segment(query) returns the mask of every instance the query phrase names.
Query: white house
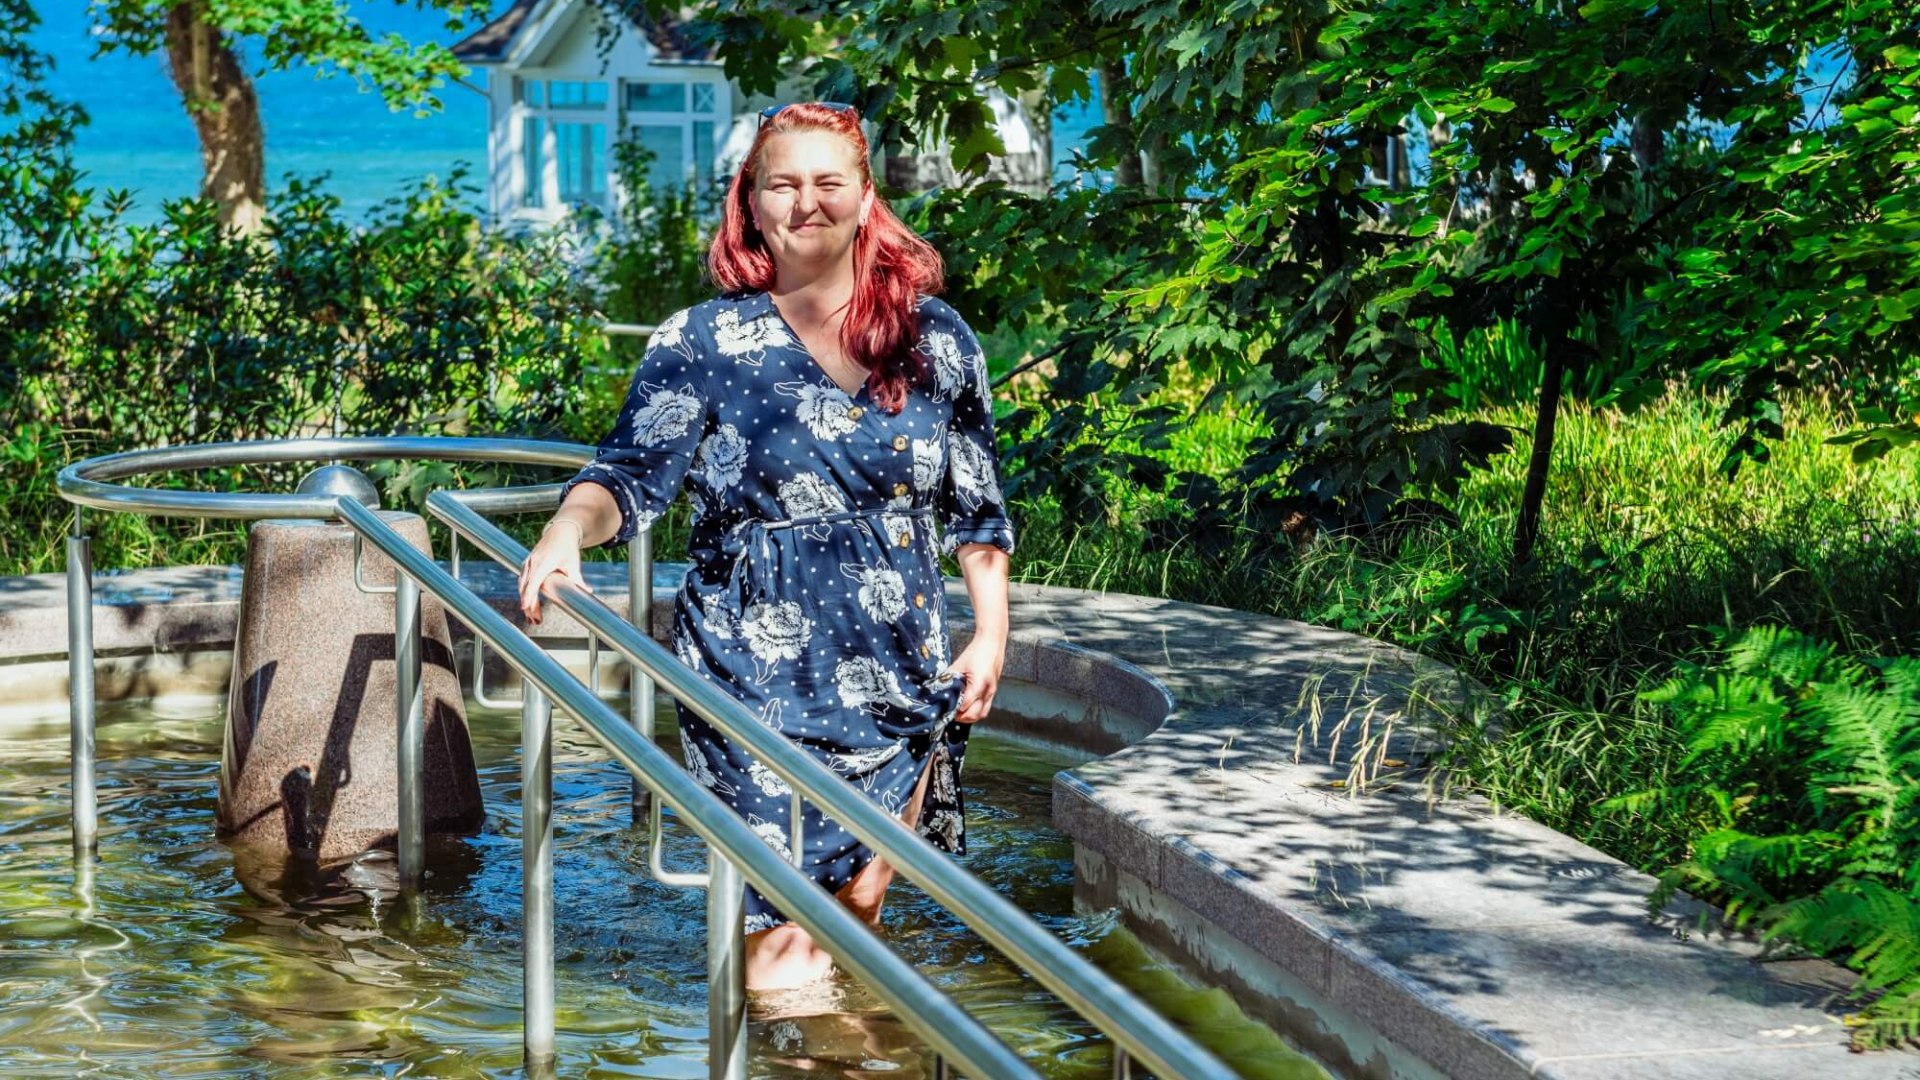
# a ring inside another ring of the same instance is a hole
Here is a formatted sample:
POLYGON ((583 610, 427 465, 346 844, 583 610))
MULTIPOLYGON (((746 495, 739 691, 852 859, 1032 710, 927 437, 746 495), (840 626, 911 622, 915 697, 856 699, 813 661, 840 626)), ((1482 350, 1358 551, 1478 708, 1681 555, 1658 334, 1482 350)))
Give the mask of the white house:
MULTIPOLYGON (((669 22, 625 28, 604 56, 600 50, 601 9, 583 0, 515 0, 498 17, 453 47, 460 60, 486 73, 489 104, 488 205, 494 220, 510 225, 552 222, 583 203, 612 211, 623 196, 613 172, 612 147, 624 134, 654 151, 652 182, 659 185, 723 183, 753 141, 760 109, 774 102, 810 98, 810 82, 799 75, 783 80, 780 97, 749 96, 726 78, 720 61, 690 41, 683 23, 669 22)), ((995 96, 993 102, 1008 155, 990 174, 1018 183, 1044 176, 1048 148, 1016 104, 995 96)), ((887 158, 883 175, 896 186, 919 187, 951 178, 933 165, 935 154, 887 158)))

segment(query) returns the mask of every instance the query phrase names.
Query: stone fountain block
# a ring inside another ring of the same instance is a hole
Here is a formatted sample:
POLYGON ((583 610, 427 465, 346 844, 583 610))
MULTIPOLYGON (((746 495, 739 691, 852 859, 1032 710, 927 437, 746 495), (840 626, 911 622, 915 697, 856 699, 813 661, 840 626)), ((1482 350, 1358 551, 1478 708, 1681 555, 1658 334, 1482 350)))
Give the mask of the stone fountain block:
MULTIPOLYGON (((393 595, 361 592, 353 583, 353 531, 344 524, 264 519, 250 529, 225 736, 217 821, 223 838, 327 862, 395 843, 398 825, 396 685, 393 595)), ((425 711, 424 802, 428 832, 472 833, 484 820, 480 789, 443 606, 424 591, 421 597, 423 699, 425 711)), ((419 550, 430 553, 426 523, 413 513, 381 512, 380 516, 419 550)), ((371 586, 391 586, 396 578, 392 563, 368 544, 361 577, 371 586)))

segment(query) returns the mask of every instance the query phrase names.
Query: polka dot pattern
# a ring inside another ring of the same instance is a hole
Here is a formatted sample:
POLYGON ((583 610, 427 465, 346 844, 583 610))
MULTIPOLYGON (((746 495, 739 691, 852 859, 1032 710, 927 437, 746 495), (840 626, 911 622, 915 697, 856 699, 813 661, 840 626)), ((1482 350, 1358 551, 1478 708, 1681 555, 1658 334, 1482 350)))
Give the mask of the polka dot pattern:
MULTIPOLYGON (((659 326, 636 371, 622 412, 591 463, 567 484, 598 483, 613 493, 623 524, 611 543, 626 543, 686 488, 694 506, 687 574, 674 600, 673 645, 677 657, 896 816, 903 812, 921 776, 931 770, 918 828, 944 851, 964 853, 965 830, 959 783, 968 727, 952 721, 964 684, 944 671, 951 658, 938 553, 976 542, 1013 551, 1014 535, 998 482, 986 361, 972 332, 948 304, 930 297, 919 300, 920 352, 928 375, 897 415, 876 406, 864 386, 851 396, 831 381, 763 291, 719 297, 676 314, 659 326)), ((791 792, 781 778, 684 709, 679 717, 689 772, 736 810, 765 841, 791 858, 791 792)), ((829 891, 844 886, 873 853, 809 802, 803 806, 799 865, 829 891)), ((785 916, 749 887, 745 903, 749 933, 779 925, 785 916)))

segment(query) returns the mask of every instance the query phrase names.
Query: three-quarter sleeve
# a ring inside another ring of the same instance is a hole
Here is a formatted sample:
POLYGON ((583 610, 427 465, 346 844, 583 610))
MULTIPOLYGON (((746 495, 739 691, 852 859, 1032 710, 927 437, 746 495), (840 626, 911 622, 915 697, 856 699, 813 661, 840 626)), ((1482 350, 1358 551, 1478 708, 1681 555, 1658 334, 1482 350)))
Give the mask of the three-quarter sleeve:
POLYGON ((624 404, 612 429, 599 444, 596 458, 563 486, 562 498, 580 483, 596 483, 612 492, 621 516, 620 529, 606 544, 624 544, 662 515, 680 491, 704 433, 710 409, 702 368, 692 334, 683 333, 685 311, 664 322, 651 340, 635 372, 624 404))
POLYGON ((988 543, 1011 554, 1015 546, 1015 530, 1006 508, 999 479, 991 390, 985 355, 971 329, 941 301, 930 300, 938 326, 928 331, 934 357, 936 382, 951 396, 952 414, 947 433, 946 471, 939 490, 937 510, 943 527, 942 552, 950 556, 963 544, 988 543), (950 342, 939 340, 942 334, 951 334, 950 342), (957 356, 947 351, 957 348, 957 356))

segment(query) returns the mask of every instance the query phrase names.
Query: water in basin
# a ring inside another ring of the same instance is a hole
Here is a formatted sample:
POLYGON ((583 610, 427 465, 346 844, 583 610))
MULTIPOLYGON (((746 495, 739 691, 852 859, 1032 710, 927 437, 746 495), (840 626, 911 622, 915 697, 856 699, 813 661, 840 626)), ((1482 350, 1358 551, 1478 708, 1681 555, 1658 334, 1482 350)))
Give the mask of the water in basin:
MULTIPOLYGON (((422 906, 411 913, 395 903, 391 857, 378 855, 322 875, 239 855, 212 836, 221 729, 216 712, 109 704, 100 715, 101 856, 90 884, 74 882, 67 813, 67 736, 65 715, 8 729, 0 746, 0 1075, 142 1077, 520 1076, 519 717, 469 707, 489 821, 478 837, 434 839, 422 906)), ((569 1077, 705 1077, 704 893, 663 887, 645 875, 642 831, 630 826, 628 777, 577 724, 556 715, 554 766, 558 1074, 569 1077)), ((1047 825, 1051 773, 1069 763, 979 737, 969 755, 970 868, 1050 928, 1149 995, 1156 1006, 1200 1028, 1248 1077, 1324 1076, 1264 1031, 1237 1020, 1218 994, 1196 994, 1144 975, 1145 955, 1108 917, 1073 914, 1070 844, 1047 825)), ((1052 1077, 1111 1076, 1109 1044, 1101 1036, 915 888, 897 884, 885 917, 885 932, 907 958, 1052 1077)), ((864 989, 840 978, 830 986, 754 1000, 750 1029, 754 1076, 918 1077, 929 1069, 926 1047, 864 989)), ((669 865, 694 870, 703 858, 701 842, 670 824, 669 865)), ((663 742, 678 756, 663 703, 663 742)))

